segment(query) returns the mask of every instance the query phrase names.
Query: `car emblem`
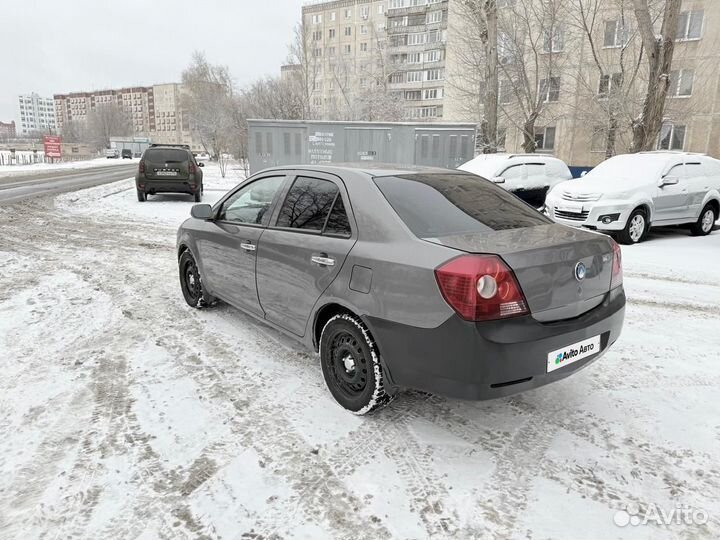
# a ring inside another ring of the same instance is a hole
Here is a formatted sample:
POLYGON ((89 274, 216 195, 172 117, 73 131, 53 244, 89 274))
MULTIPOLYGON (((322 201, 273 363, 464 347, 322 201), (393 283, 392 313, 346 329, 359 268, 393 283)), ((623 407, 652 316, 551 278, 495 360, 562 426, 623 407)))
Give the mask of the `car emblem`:
POLYGON ((574 274, 577 281, 581 281, 585 278, 587 270, 586 266, 582 262, 578 262, 575 267, 574 274))

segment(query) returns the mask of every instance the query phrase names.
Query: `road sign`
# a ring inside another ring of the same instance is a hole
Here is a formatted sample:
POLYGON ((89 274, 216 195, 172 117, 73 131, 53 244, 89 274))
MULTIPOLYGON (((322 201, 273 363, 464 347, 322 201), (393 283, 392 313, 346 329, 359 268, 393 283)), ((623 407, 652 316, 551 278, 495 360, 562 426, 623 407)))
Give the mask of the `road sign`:
POLYGON ((47 136, 43 136, 44 152, 46 157, 55 158, 62 158, 61 136, 47 136))

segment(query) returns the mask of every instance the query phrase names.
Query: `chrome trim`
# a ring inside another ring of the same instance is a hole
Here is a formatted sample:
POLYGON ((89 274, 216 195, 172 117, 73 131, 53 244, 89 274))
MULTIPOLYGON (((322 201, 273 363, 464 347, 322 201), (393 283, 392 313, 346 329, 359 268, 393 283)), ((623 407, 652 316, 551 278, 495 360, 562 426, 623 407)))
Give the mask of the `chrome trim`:
POLYGON ((254 244, 245 242, 240 244, 241 248, 247 251, 252 252, 256 251, 256 247, 254 244))
POLYGON ((335 265, 335 261, 333 258, 317 256, 312 256, 311 258, 311 262, 321 265, 326 266, 333 266, 335 265))

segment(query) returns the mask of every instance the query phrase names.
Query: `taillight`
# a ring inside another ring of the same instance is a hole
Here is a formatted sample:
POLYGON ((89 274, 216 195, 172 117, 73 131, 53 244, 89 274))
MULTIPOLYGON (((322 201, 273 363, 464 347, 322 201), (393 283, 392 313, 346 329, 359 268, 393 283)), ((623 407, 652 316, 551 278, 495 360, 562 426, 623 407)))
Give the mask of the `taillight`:
POLYGON ((622 262, 621 248, 617 242, 612 241, 613 254, 612 271, 612 275, 610 288, 611 290, 622 285, 623 281, 622 262))
POLYGON ((493 255, 463 255, 449 261, 435 270, 436 278, 442 294, 446 301, 463 319, 473 321, 486 321, 524 315, 529 313, 524 295, 513 273, 500 257, 493 255))
POLYGON ((145 172, 145 168, 144 161, 141 160, 139 163, 139 173, 143 173, 145 172))
POLYGON ((190 174, 194 174, 196 171, 196 167, 193 163, 189 163, 188 170, 188 171, 190 174))

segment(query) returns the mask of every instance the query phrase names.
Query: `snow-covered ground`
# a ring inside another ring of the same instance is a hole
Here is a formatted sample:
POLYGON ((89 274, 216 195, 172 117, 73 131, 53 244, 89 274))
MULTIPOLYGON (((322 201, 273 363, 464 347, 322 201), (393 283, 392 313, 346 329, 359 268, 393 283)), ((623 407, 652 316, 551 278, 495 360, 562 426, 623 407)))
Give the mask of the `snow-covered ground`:
POLYGON ((31 174, 35 172, 42 172, 58 170, 70 170, 117 165, 126 165, 139 162, 139 159, 135 158, 131 160, 125 159, 118 159, 96 158, 96 159, 77 161, 70 161, 55 163, 39 163, 23 165, 0 165, 0 178, 10 176, 24 175, 31 174))
MULTIPOLYGON (((226 305, 198 312, 185 306, 178 284, 174 247, 175 227, 189 214, 191 198, 166 195, 138 204, 129 181, 0 208, 0 348, 3 368, 0 380, 0 538, 280 538, 331 539, 428 538, 647 539, 720 537, 720 231, 701 239, 677 230, 655 232, 645 244, 623 248, 628 304, 624 334, 603 360, 563 381, 515 397, 485 402, 465 402, 408 392, 376 415, 359 419, 340 409, 326 392, 316 357, 301 351, 283 336, 226 305), (622 525, 626 505, 642 513, 652 508, 668 512, 683 506, 708 513, 707 524, 622 525)), ((205 169, 208 203, 243 178, 239 171, 223 181, 211 164, 205 169)))

